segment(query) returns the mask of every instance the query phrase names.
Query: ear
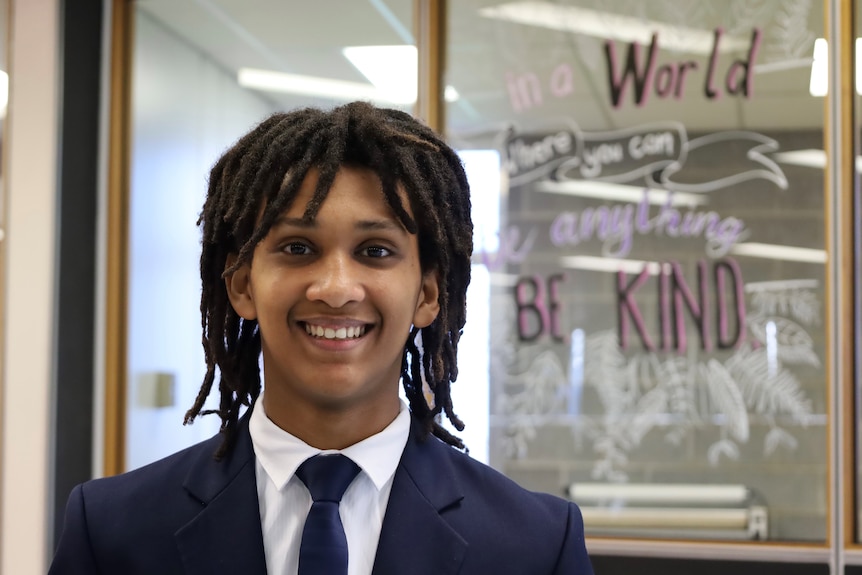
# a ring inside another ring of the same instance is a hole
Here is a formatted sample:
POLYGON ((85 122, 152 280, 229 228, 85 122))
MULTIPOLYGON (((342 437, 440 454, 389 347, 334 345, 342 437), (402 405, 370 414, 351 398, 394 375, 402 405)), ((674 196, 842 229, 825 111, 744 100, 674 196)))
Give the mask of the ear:
POLYGON ((428 272, 423 275, 421 288, 419 294, 413 320, 413 326, 420 328, 424 328, 431 324, 436 318, 440 309, 439 300, 439 275, 436 269, 428 272))
MULTIPOLYGON (((240 317, 247 320, 252 320, 257 319, 257 315, 252 290, 250 272, 250 264, 246 263, 224 277, 225 284, 228 297, 233 308, 240 317)), ((225 265, 225 269, 232 267, 236 260, 236 254, 229 254, 225 265)))

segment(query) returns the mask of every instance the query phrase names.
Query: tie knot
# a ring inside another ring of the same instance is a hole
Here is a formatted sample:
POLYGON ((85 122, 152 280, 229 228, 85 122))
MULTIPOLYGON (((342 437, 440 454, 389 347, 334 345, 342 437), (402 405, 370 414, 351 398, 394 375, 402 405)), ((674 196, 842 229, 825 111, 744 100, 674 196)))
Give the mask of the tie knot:
POLYGON ((303 462, 295 473, 306 486, 311 494, 313 501, 329 501, 338 503, 348 487, 360 470, 359 466, 347 457, 339 454, 330 455, 316 455, 303 462))

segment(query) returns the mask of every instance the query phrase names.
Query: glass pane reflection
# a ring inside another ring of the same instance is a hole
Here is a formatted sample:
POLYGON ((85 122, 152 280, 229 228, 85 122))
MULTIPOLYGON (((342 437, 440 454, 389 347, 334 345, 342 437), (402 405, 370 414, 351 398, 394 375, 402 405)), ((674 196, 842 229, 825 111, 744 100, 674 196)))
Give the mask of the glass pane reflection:
POLYGON ((588 534, 681 538, 826 541, 826 405, 823 99, 817 95, 815 39, 823 37, 822 2, 789 3, 787 13, 755 9, 755 3, 634 2, 625 0, 538 2, 471 1, 450 3, 447 82, 461 96, 447 107, 448 138, 461 149, 498 149, 504 162, 498 242, 481 246, 475 262, 488 268, 490 280, 490 463, 528 487, 569 494, 583 507, 588 534))

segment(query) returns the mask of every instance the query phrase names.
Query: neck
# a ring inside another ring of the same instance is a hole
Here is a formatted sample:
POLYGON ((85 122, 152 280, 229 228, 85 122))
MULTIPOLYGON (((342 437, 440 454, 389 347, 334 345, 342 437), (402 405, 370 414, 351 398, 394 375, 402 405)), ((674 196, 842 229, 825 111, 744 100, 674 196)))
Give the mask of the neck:
POLYGON ((279 427, 316 449, 327 450, 342 450, 382 431, 397 417, 400 410, 400 401, 397 395, 393 395, 392 401, 382 408, 378 403, 371 409, 356 407, 345 409, 337 406, 325 407, 314 407, 304 406, 300 409, 292 409, 277 400, 269 390, 263 394, 264 409, 268 418, 279 427))

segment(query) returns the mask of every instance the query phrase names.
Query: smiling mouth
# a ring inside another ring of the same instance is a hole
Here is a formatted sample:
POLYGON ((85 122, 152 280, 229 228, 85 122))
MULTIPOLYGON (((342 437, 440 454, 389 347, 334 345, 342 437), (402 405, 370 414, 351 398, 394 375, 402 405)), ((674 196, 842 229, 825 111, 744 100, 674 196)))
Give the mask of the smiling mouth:
POLYGON ((304 326, 307 333, 313 337, 321 338, 331 340, 340 340, 355 339, 364 335, 366 331, 366 326, 354 326, 335 328, 319 326, 305 323, 304 326))

